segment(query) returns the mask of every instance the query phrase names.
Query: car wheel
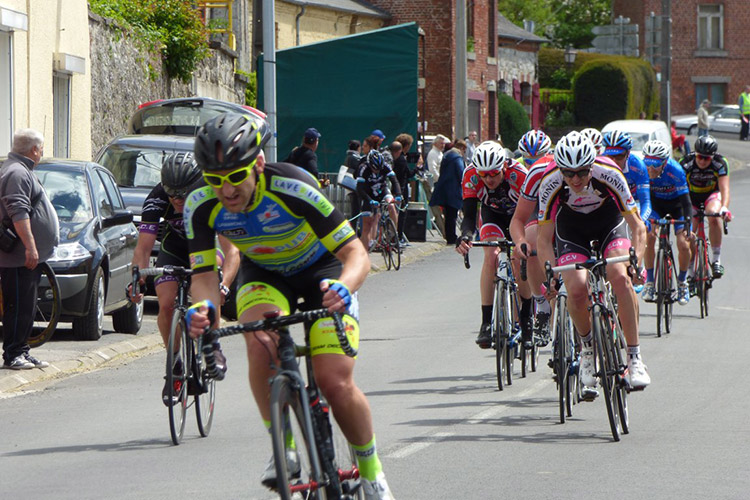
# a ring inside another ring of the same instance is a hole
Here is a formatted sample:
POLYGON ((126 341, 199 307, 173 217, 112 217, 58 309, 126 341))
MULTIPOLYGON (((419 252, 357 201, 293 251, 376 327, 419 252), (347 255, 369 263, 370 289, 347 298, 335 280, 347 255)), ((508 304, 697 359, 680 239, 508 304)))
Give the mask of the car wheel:
POLYGON ((75 338, 79 340, 97 340, 101 338, 103 328, 104 306, 104 280, 102 268, 98 268, 92 284, 92 293, 87 314, 83 317, 74 319, 72 323, 72 327, 75 338))
POLYGON ((143 315, 144 305, 142 300, 139 304, 131 303, 125 307, 116 311, 112 315, 113 327, 116 332, 130 334, 137 334, 141 328, 143 315))
POLYGON ((687 135, 696 135, 697 125, 692 125, 694 126, 690 126, 687 132, 687 135))

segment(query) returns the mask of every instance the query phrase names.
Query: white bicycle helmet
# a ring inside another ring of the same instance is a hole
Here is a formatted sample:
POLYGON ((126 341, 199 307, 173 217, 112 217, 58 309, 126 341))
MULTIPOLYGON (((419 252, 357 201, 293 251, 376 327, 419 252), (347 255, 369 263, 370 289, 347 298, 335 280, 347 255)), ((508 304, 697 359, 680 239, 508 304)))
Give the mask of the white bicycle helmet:
POLYGON ((556 145, 554 151, 554 158, 557 165, 560 169, 576 170, 583 167, 591 165, 595 161, 597 154, 596 148, 589 138, 576 131, 573 131, 564 136, 556 145))
POLYGON ((527 157, 537 157, 548 153, 552 146, 550 138, 541 130, 530 130, 522 136, 518 143, 518 148, 523 155, 527 157))
POLYGON ((496 142, 490 141, 486 141, 479 145, 476 149, 472 160, 474 165, 478 171, 491 171, 501 169, 509 158, 506 152, 506 149, 496 142))
POLYGON ((597 151, 597 154, 601 155, 604 150, 603 141, 603 137, 600 131, 594 128, 585 128, 580 132, 583 136, 588 138, 594 145, 597 151))
POLYGON ((649 157, 658 158, 663 160, 669 158, 671 154, 671 148, 666 144, 662 141, 658 140, 649 140, 644 146, 642 152, 645 157, 649 157))

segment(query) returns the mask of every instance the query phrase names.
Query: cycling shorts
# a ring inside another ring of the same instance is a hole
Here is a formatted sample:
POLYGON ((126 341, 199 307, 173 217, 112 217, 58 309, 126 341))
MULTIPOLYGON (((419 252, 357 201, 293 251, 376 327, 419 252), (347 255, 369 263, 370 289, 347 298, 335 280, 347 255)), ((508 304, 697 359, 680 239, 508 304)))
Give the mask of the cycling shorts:
MULTIPOLYGON (((243 255, 239 272, 242 285, 237 292, 237 302, 238 318, 251 307, 263 304, 273 304, 285 315, 293 313, 299 305, 299 310, 309 310, 321 308, 323 295, 320 289, 320 282, 324 279, 338 279, 341 272, 341 262, 332 255, 322 258, 311 266, 294 275, 287 277, 259 267, 243 255), (305 301, 298 305, 300 299, 305 301)), ((342 350, 331 318, 323 318, 311 323, 305 323, 305 330, 308 335, 312 356, 325 353, 344 354, 342 350)), ((352 303, 343 319, 350 345, 357 350, 359 343, 358 306, 356 291, 352 296, 352 303)))
MULTIPOLYGON (((168 265, 184 267, 188 269, 191 268, 187 251, 183 253, 177 253, 170 251, 164 244, 160 248, 154 267, 163 267, 168 265)), ((175 275, 160 275, 154 277, 154 286, 158 286, 166 282, 178 282, 179 280, 175 275)))
MULTIPOLYGON (((377 197, 373 196, 372 199, 382 204, 387 203, 391 203, 394 199, 389 189, 385 192, 382 196, 377 197)), ((363 217, 373 215, 371 203, 367 200, 363 200, 361 206, 361 213, 363 217)))
POLYGON ((588 214, 574 211, 565 205, 560 206, 555 218, 555 243, 557 258, 557 265, 563 265, 586 261, 591 257, 590 242, 596 239, 600 244, 600 248, 604 249, 602 255, 606 258, 611 250, 619 248, 629 249, 631 245, 628 235, 626 222, 614 204, 605 204, 605 205, 588 214))
MULTIPOLYGON (((652 209, 650 217, 651 220, 656 220, 664 217, 668 215, 675 219, 682 219, 688 215, 683 213, 682 205, 679 198, 677 198, 670 200, 665 200, 652 197, 652 209)), ((685 225, 684 223, 678 223, 674 224, 674 232, 676 233, 683 229, 685 225)))
POLYGON ((498 212, 486 205, 482 203, 480 214, 482 223, 479 232, 481 241, 485 241, 491 239, 505 238, 510 239, 509 225, 512 218, 512 214, 510 215, 498 212))
POLYGON ((715 201, 721 203, 722 199, 720 191, 715 191, 707 195, 690 192, 691 201, 693 206, 693 215, 695 215, 700 205, 703 203, 704 207, 715 201))

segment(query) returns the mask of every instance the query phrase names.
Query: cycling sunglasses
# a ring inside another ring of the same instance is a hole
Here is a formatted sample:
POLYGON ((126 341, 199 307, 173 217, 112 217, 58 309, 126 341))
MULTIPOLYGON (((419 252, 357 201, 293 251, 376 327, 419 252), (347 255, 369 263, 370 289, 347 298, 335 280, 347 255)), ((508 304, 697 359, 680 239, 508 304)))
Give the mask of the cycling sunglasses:
POLYGON ((495 177, 501 174, 504 171, 501 169, 497 169, 495 170, 485 171, 477 170, 477 174, 482 178, 490 177, 495 177))
POLYGON ((562 175, 567 178, 574 178, 576 175, 580 178, 584 178, 588 176, 591 172, 591 168, 584 168, 576 170, 565 170, 561 169, 562 175))
POLYGON ((696 154, 696 157, 701 160, 709 160, 713 158, 713 156, 711 155, 696 154))
POLYGON ((666 164, 667 160, 662 158, 650 157, 646 156, 643 161, 648 167, 654 169, 658 169, 662 167, 666 164))
POLYGON ((203 177, 207 184, 216 188, 221 188, 226 181, 233 186, 237 186, 243 183, 251 174, 256 163, 257 159, 247 165, 234 170, 227 175, 223 175, 206 172, 203 173, 203 177))
POLYGON ((188 193, 188 189, 184 188, 174 189, 163 184, 163 189, 170 198, 181 199, 185 199, 188 193))

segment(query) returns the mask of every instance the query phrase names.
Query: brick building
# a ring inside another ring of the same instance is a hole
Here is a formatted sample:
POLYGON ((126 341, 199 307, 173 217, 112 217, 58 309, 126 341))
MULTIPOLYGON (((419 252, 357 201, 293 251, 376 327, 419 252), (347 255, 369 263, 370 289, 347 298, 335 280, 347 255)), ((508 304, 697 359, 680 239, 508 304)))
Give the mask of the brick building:
MULTIPOLYGON (((750 45, 747 41, 750 16, 747 0, 683 0, 671 3, 672 33, 671 111, 673 115, 694 113, 701 101, 706 97, 715 103, 736 103, 738 96, 746 84, 750 84, 750 45)), ((659 17, 661 10, 661 0, 614 0, 613 9, 615 16, 622 15, 630 18, 632 23, 645 27, 647 17, 653 12, 659 17)), ((644 55, 646 46, 646 29, 640 29, 640 51, 644 55)))

